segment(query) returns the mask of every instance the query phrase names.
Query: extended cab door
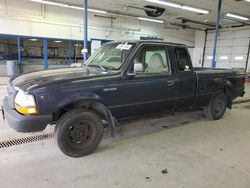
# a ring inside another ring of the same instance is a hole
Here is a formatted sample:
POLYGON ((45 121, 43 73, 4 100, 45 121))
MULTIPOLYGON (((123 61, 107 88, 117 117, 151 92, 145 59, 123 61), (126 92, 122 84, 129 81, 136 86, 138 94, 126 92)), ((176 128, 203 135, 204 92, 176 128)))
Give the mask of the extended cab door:
POLYGON ((111 110, 114 115, 119 118, 130 117, 160 112, 173 110, 174 108, 178 91, 178 84, 172 72, 172 67, 170 61, 168 52, 165 46, 159 45, 144 45, 140 47, 135 56, 130 63, 128 69, 125 74, 124 78, 121 83, 119 87, 119 101, 117 101, 120 105, 111 107, 111 110), (141 68, 141 72, 134 73, 134 68, 136 66, 141 68))
POLYGON ((176 109, 182 109, 191 107, 194 103, 196 90, 196 81, 197 81, 195 73, 194 74, 193 69, 190 57, 188 51, 186 47, 173 47, 172 49, 173 57, 176 59, 171 61, 176 62, 175 64, 176 70, 176 78, 178 81, 179 87, 178 89, 179 91, 176 104, 176 109))

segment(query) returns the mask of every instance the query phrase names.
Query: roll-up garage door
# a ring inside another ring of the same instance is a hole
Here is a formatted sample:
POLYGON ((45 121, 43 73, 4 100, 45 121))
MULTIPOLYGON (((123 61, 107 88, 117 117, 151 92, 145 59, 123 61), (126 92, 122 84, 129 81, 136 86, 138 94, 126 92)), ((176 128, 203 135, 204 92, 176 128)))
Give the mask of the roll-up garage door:
MULTIPOLYGON (((229 69, 234 68, 241 69, 245 69, 249 47, 250 30, 241 30, 238 28, 237 30, 233 29, 230 31, 231 30, 221 31, 220 30, 218 40, 217 59, 217 63, 216 68, 224 68, 229 69)), ((209 31, 207 37, 206 47, 205 48, 204 67, 211 67, 212 59, 212 54, 214 42, 214 31, 209 31)))

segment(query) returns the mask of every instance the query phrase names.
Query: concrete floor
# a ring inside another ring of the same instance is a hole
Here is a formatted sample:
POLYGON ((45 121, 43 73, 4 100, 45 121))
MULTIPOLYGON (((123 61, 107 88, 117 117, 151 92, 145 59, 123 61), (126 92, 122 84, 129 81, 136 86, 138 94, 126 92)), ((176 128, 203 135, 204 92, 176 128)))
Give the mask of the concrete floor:
MULTIPOLYGON (((250 188, 250 130, 249 121, 250 103, 236 104, 233 109, 227 111, 224 118, 218 121, 208 121, 203 117, 201 112, 180 113, 174 116, 170 115, 145 119, 127 123, 119 128, 117 138, 113 139, 106 136, 96 152, 88 156, 80 158, 71 158, 63 155, 56 146, 54 139, 47 140, 16 146, 9 147, 0 149, 0 177, 1 187, 7 188, 18 187, 22 188, 33 187, 97 187, 146 188, 144 187, 171 188, 225 188, 250 188)), ((19 134, 8 128, 7 124, 0 120, 0 139, 1 141, 35 134, 19 134)), ((49 127, 43 132, 51 132, 54 127, 49 127)), ((0 87, 0 96, 4 96, 4 91, 0 87)))

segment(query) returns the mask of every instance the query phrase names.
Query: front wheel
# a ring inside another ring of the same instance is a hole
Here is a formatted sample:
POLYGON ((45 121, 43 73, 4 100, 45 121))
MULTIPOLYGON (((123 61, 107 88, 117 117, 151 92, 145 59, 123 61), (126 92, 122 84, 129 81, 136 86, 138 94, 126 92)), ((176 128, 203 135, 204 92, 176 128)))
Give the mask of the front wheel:
POLYGON ((87 155, 95 151, 102 139, 104 130, 99 116, 93 112, 88 110, 82 109, 73 110, 68 112, 61 117, 57 123, 55 128, 56 136, 57 143, 62 152, 67 155, 73 157, 79 157, 87 155))
POLYGON ((208 106, 204 109, 204 113, 207 118, 211 120, 217 120, 221 119, 224 115, 227 107, 227 98, 223 91, 213 96, 208 106))

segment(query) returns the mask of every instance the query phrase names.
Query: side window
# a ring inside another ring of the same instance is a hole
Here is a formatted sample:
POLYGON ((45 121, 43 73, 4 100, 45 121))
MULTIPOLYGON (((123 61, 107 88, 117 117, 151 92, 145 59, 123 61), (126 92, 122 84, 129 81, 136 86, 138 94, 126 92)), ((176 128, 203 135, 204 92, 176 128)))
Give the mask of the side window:
POLYGON ((143 47, 136 56, 134 60, 134 63, 131 69, 138 69, 136 70, 131 70, 136 72, 139 74, 148 75, 163 74, 170 73, 170 66, 168 54, 166 52, 166 48, 162 46, 145 46, 147 47, 143 47), (138 68, 139 66, 139 70, 138 68))
POLYGON ((188 54, 186 49, 184 48, 177 48, 179 47, 175 48, 175 52, 177 61, 178 70, 181 71, 188 71, 192 70, 190 68, 190 63, 188 54))

